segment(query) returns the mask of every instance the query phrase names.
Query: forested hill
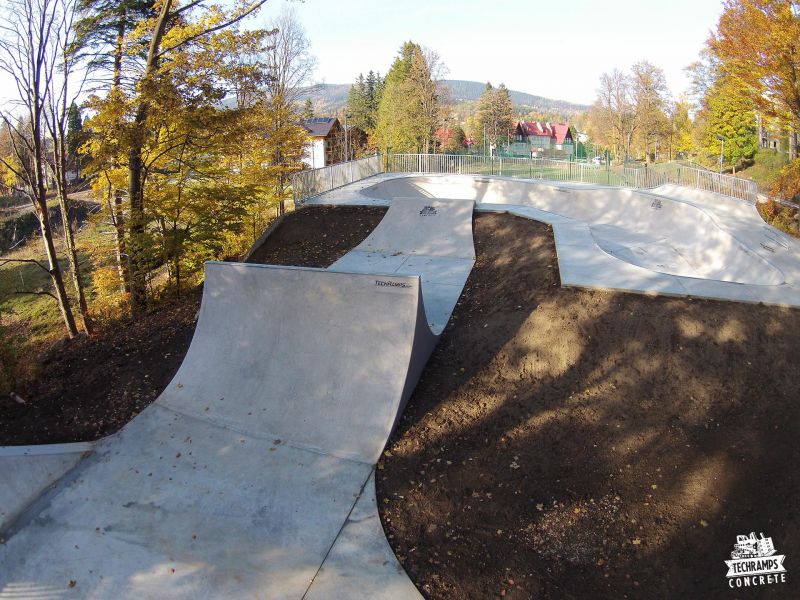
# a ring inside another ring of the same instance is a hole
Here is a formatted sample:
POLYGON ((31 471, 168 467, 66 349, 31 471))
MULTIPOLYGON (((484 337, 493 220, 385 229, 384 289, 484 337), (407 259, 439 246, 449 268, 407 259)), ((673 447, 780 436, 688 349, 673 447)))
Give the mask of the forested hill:
MULTIPOLYGON (((564 112, 582 112, 589 109, 587 105, 560 100, 547 98, 524 92, 509 90, 510 97, 515 106, 533 107, 545 110, 556 110, 564 112)), ((485 88, 486 83, 462 80, 443 80, 450 90, 452 98, 455 102, 473 101, 478 100, 485 88)), ((502 82, 491 82, 496 86, 502 82)))
MULTIPOLYGON (((582 112, 588 109, 587 105, 547 98, 524 92, 510 90, 510 97, 516 108, 523 108, 557 112, 563 114, 570 114, 582 112)), ((333 113, 343 108, 346 103, 350 84, 319 84, 308 90, 305 97, 310 97, 318 111, 333 113)), ((449 89, 452 100, 456 103, 477 101, 485 88, 485 83, 462 80, 443 80, 449 89)), ((501 82, 493 82, 495 86, 501 82)))

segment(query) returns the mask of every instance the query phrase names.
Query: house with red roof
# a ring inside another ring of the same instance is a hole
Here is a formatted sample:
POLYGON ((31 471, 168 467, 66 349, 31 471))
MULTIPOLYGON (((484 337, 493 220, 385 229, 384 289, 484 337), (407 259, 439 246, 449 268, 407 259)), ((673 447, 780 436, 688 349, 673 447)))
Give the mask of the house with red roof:
POLYGON ((534 122, 519 121, 514 124, 511 143, 508 150, 509 154, 520 156, 560 158, 569 158, 573 156, 575 144, 572 134, 568 125, 563 123, 555 123, 532 121, 534 122))

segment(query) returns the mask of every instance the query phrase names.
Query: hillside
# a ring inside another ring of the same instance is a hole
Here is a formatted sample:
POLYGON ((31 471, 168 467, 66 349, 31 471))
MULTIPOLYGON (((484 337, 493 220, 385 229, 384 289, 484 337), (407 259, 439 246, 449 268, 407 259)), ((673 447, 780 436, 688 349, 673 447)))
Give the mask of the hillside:
MULTIPOLYGON (((582 112, 590 108, 586 105, 556 99, 552 99, 528 93, 509 89, 509 95, 516 108, 524 107, 569 112, 582 112)), ((462 80, 443 80, 450 90, 452 99, 456 102, 473 101, 478 100, 485 88, 486 83, 462 80)))
MULTIPOLYGON (((511 99, 517 111, 526 112, 531 109, 555 112, 567 115, 583 112, 589 108, 585 105, 556 99, 551 99, 525 92, 509 90, 511 99)), ((326 114, 335 113, 343 109, 346 103, 350 84, 318 84, 306 90, 302 99, 311 98, 318 114, 326 114)), ((477 101, 485 88, 485 83, 462 80, 442 80, 449 90, 451 98, 455 104, 477 101)))

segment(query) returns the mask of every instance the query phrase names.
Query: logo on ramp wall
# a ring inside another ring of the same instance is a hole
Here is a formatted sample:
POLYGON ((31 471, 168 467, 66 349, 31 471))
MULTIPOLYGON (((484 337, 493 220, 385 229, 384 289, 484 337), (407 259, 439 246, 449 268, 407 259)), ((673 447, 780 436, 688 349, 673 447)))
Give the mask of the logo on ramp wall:
POLYGON ((437 214, 437 210, 434 206, 427 205, 423 207, 423 209, 418 213, 422 216, 433 216, 437 214))
POLYGON ((405 282, 400 282, 385 280, 375 280, 375 285, 379 287, 396 288, 411 288, 412 286, 405 282))
POLYGON ((726 560, 728 583, 730 588, 753 587, 786 582, 786 570, 783 565, 786 555, 778 555, 771 537, 765 537, 762 532, 759 539, 754 531, 748 535, 737 535, 737 539, 731 554, 731 560, 726 560))

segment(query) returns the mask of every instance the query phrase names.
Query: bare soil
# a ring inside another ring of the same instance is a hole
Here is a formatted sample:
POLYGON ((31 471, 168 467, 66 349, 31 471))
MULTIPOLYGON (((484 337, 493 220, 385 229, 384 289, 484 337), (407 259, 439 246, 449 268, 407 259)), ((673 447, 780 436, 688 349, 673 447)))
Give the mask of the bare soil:
MULTIPOLYGON (((476 265, 454 314, 378 467, 378 490, 384 528, 405 569, 429 598, 707 598, 800 597, 792 565, 800 552, 799 504, 800 374, 800 311, 744 304, 662 298, 561 288, 551 229, 542 224, 506 215, 480 214, 475 217, 476 265), (772 537, 779 553, 787 555, 787 583, 731 591, 724 575, 736 535, 752 531, 772 537)), ((20 390, 26 404, 0 398, 0 445, 91 440, 117 430, 157 397, 176 371, 190 343, 200 298, 199 291, 158 306, 137 321, 120 322, 89 339, 73 342, 42 361, 40 378, 20 390)), ((380 220, 383 210, 309 208, 287 216, 256 256, 265 263, 326 267, 363 239, 380 220)))
MULTIPOLYGON (((39 374, 16 390, 24 405, 8 397, 0 397, 0 445, 14 445, 90 441, 115 432, 158 397, 177 371, 188 349, 194 330, 201 297, 201 288, 179 298, 161 303, 136 320, 121 321, 98 332, 89 339, 81 338, 47 353, 34 370, 39 374)), ((307 208, 289 214, 255 254, 259 262, 292 266, 327 267, 366 237, 383 216, 385 209, 307 208)))
POLYGON ((386 213, 386 207, 330 206, 310 206, 291 213, 251 256, 247 262, 256 263, 311 267, 328 267, 364 240, 378 224, 386 213))
POLYGON ((788 562, 800 554, 800 470, 800 406, 800 311, 763 306, 560 288, 552 231, 546 225, 507 215, 480 214, 475 217, 476 264, 453 316, 378 467, 378 492, 384 529, 405 570, 427 597, 448 600, 486 598, 707 598, 800 597, 797 577, 789 566, 787 582, 755 588, 729 589, 725 574, 737 534, 765 533, 788 562))

